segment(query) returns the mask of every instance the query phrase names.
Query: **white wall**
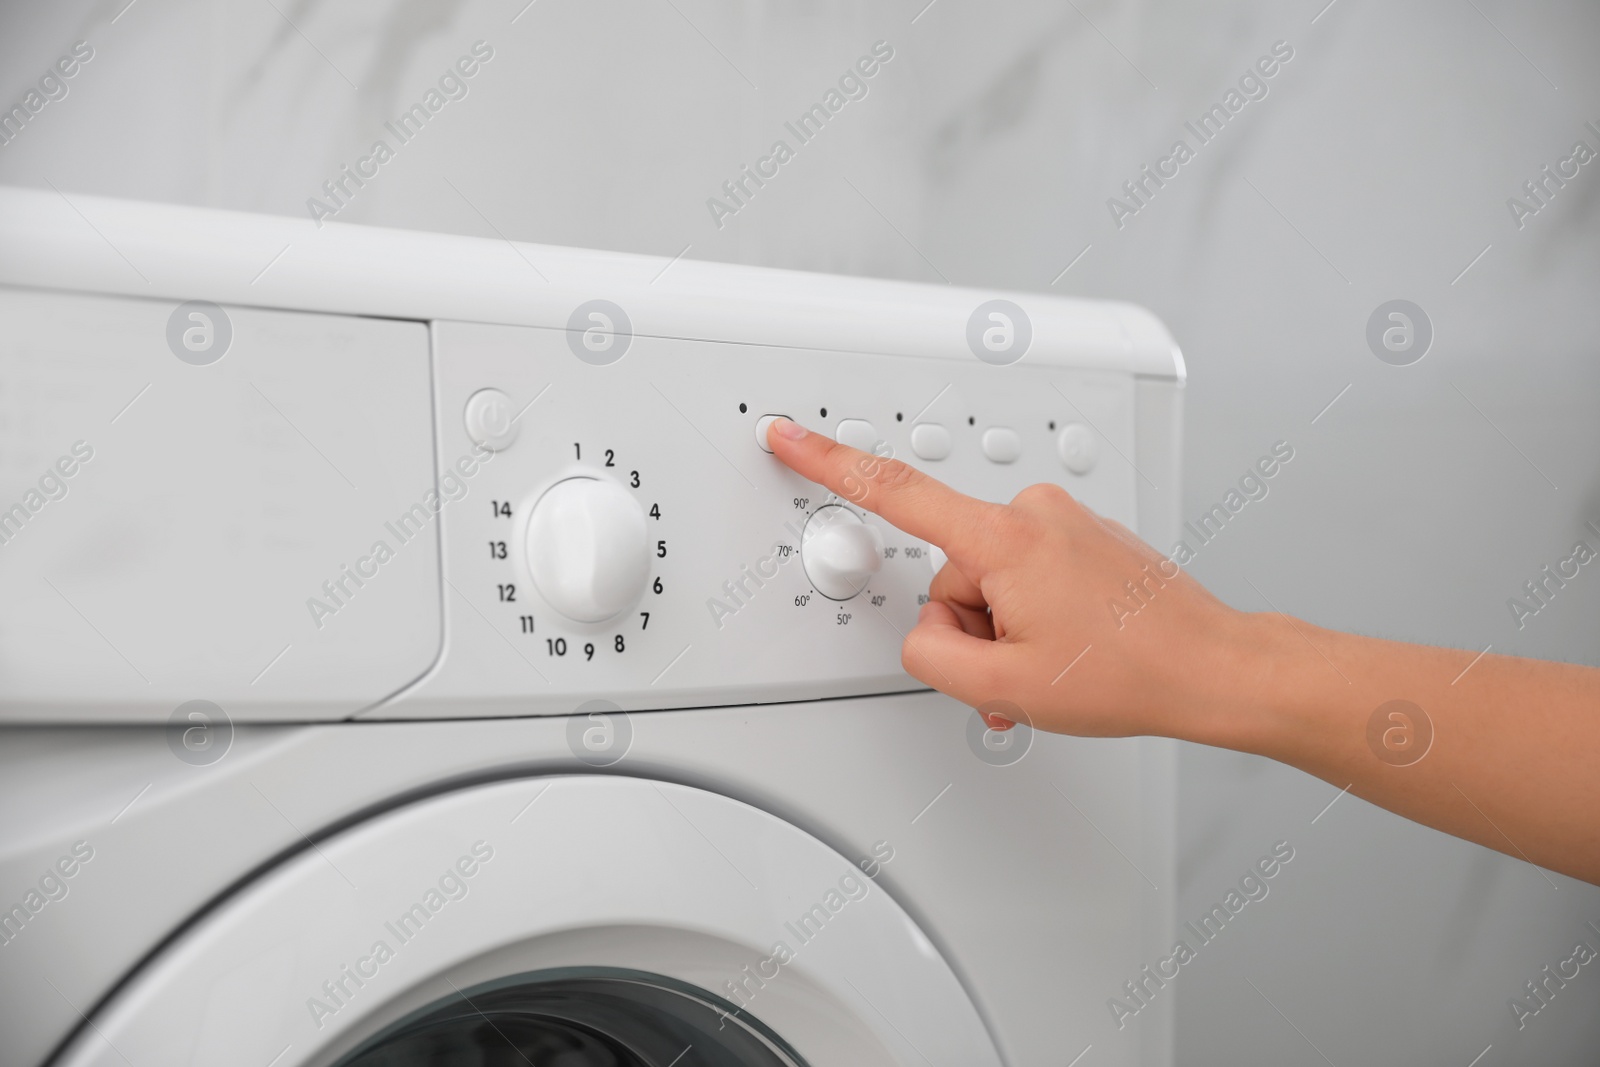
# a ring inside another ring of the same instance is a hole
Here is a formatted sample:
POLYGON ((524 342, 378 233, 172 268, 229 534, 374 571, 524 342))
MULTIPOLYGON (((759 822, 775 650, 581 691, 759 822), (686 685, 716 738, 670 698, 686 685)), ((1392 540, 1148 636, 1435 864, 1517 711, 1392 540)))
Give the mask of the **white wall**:
MULTIPOLYGON (((1580 138, 1600 148, 1599 8, 1581 2, 1301 0, 1291 4, 1015 0, 742 5, 702 0, 599 2, 496 0, 273 1, 111 0, 102 3, 6 4, 0 17, 0 101, 9 103, 79 38, 96 55, 0 158, 0 182, 293 214, 479 38, 495 58, 337 217, 357 222, 861 274, 1124 297, 1151 305, 1181 338, 1189 363, 1187 511, 1209 508, 1274 441, 1292 442, 1296 458, 1199 558, 1193 572, 1236 606, 1276 607, 1325 625, 1468 648, 1600 663, 1600 573, 1584 572, 1520 630, 1505 601, 1600 521, 1600 299, 1600 164, 1589 166, 1519 231, 1505 201, 1580 138), (896 54, 857 100, 721 230, 704 203, 881 38, 896 54), (1119 230, 1105 203, 1279 39, 1295 54, 1218 138, 1119 230), (1437 330, 1431 352, 1412 367, 1381 364, 1364 341, 1368 314, 1393 297, 1420 303, 1437 330)), ((1179 919, 1198 915, 1273 841, 1290 840, 1298 855, 1272 890, 1175 982, 1180 1063, 1460 1063, 1560 1065, 1600 1048, 1600 975, 1587 969, 1519 1033, 1506 1001, 1600 920, 1600 891, 1392 818, 1348 796, 1318 818, 1335 789, 1261 760, 1191 747, 1183 753, 1179 919)))

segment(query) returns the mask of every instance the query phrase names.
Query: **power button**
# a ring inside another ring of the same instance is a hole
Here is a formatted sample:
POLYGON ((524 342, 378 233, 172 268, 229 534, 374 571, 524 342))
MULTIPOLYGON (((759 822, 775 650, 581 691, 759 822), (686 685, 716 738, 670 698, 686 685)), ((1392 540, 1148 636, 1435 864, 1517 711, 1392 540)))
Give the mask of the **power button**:
POLYGON ((473 394, 467 402, 464 417, 467 432, 473 441, 493 451, 503 451, 517 439, 520 425, 515 418, 516 412, 508 395, 496 388, 484 388, 473 394))

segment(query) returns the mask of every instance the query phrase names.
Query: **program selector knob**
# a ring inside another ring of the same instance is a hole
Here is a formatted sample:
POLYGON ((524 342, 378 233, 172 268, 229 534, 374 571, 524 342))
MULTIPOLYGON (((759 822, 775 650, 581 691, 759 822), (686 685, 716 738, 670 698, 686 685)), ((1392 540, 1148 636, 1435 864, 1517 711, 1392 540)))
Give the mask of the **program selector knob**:
POLYGON ((884 545, 881 533, 876 527, 868 525, 854 512, 840 505, 825 505, 812 514, 803 532, 800 553, 803 567, 808 578, 821 594, 833 600, 848 600, 861 592, 882 564, 884 545))
POLYGON ((628 608, 642 591, 649 576, 650 560, 644 511, 630 493, 611 481, 588 477, 573 477, 556 483, 536 502, 529 521, 526 542, 527 560, 538 592, 562 615, 579 622, 601 622, 628 608))

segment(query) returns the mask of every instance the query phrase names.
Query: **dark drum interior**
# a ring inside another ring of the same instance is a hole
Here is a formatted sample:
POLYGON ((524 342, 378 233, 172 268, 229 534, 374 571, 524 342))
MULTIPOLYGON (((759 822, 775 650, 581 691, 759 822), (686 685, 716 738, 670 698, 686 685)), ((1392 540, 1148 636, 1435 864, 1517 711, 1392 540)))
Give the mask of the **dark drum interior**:
POLYGON ((381 1032, 339 1062, 338 1067, 628 1067, 806 1067, 796 1052, 759 1022, 710 993, 663 976, 631 971, 583 969, 545 972, 508 979, 445 997, 381 1032))

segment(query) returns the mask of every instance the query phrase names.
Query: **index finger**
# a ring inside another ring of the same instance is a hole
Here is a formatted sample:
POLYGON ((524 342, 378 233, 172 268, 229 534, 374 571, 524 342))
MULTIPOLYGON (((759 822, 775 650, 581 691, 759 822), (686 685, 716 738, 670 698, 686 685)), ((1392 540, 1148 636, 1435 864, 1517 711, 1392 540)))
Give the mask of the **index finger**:
POLYGON ((845 500, 876 513, 898 529, 942 548, 951 558, 986 569, 1007 551, 993 534, 1005 511, 1004 506, 971 498, 899 460, 865 452, 810 431, 788 419, 776 419, 768 428, 768 443, 781 461, 798 473, 826 487, 845 500))

